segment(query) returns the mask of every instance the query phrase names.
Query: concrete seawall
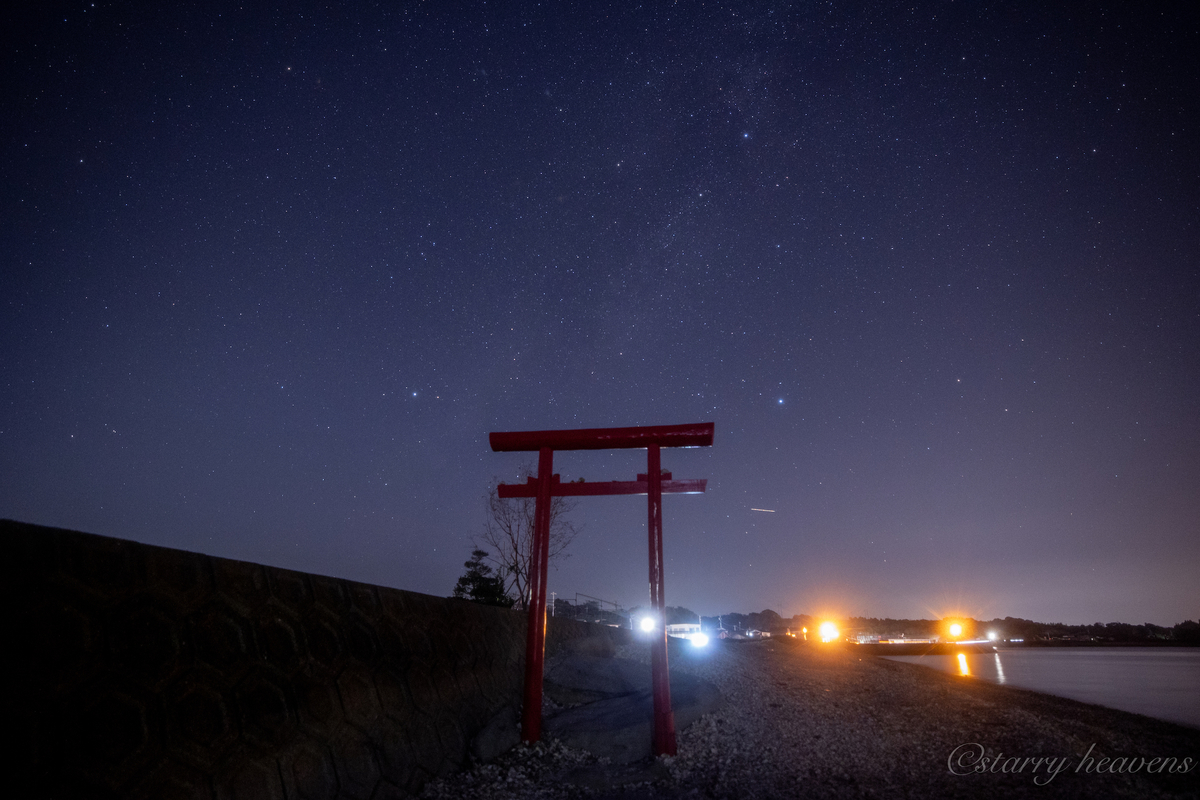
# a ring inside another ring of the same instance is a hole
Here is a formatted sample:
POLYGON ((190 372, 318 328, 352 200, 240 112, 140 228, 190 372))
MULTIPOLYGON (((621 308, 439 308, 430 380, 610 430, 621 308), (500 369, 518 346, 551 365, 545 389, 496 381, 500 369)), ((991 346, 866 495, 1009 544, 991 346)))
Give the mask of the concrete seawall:
MULTIPOLYGON (((16 638, 7 648, 18 679, 2 701, 19 739, 14 797, 379 798, 412 796, 432 777, 446 775, 466 765, 472 742, 489 723, 519 709, 526 623, 520 612, 71 531, 0 520, 6 586, 12 587, 16 608, 16 638)), ((573 639, 592 638, 625 643, 625 631, 553 618, 547 633, 549 653, 573 639)))

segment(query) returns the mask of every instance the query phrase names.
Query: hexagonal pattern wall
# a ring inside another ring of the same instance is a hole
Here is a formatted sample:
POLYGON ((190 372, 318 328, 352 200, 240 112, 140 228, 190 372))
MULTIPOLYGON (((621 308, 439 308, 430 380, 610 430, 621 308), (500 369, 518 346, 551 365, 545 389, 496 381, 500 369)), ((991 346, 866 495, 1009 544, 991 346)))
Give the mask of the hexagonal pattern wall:
MULTIPOLYGON (((519 612, 82 533, 3 520, 0 525, 5 581, 16 601, 15 636, 5 648, 16 679, 4 692, 3 709, 17 736, 16 768, 7 777, 14 797, 350 798, 399 797, 418 793, 427 780, 465 766, 471 741, 505 706, 520 707, 526 620, 519 612)), ((550 649, 571 638, 599 636, 621 641, 622 630, 553 619, 547 638, 550 649)))

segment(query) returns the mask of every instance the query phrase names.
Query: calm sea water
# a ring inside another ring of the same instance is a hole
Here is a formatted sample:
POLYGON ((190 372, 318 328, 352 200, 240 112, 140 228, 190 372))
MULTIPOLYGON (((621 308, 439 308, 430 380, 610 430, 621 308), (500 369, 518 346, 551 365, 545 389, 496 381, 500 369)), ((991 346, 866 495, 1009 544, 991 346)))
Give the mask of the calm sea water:
POLYGON ((920 664, 959 675, 965 670, 972 678, 1028 689, 1136 713, 1200 728, 1200 648, 1056 648, 1000 648, 990 654, 966 654, 962 662, 954 655, 887 656, 891 660, 920 664))

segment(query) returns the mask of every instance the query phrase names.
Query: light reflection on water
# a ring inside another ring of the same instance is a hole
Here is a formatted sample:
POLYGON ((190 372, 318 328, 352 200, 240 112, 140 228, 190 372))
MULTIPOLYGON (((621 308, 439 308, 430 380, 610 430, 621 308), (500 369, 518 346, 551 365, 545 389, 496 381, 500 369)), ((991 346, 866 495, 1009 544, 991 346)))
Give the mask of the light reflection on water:
POLYGON ((1200 728, 1200 648, 1004 648, 995 652, 948 655, 886 656, 891 660, 920 664, 953 674, 1047 693, 1142 714, 1200 728))

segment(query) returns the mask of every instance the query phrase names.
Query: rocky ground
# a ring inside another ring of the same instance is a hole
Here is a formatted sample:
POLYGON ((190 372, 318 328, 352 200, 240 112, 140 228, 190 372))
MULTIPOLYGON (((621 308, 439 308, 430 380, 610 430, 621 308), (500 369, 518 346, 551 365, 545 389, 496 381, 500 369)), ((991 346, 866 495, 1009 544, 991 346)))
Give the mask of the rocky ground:
MULTIPOLYGON (((424 798, 765 798, 822 797, 1018 798, 1027 797, 1200 797, 1200 731, 1110 709, 940 673, 924 667, 859 656, 852 646, 827 646, 778 639, 753 642, 719 642, 701 651, 681 642, 671 650, 671 673, 688 673, 718 685, 724 703, 678 734, 678 755, 627 765, 614 764, 550 740, 531 747, 521 746, 491 762, 426 787, 424 798)), ((616 655, 648 663, 646 646, 629 646, 616 655)))

